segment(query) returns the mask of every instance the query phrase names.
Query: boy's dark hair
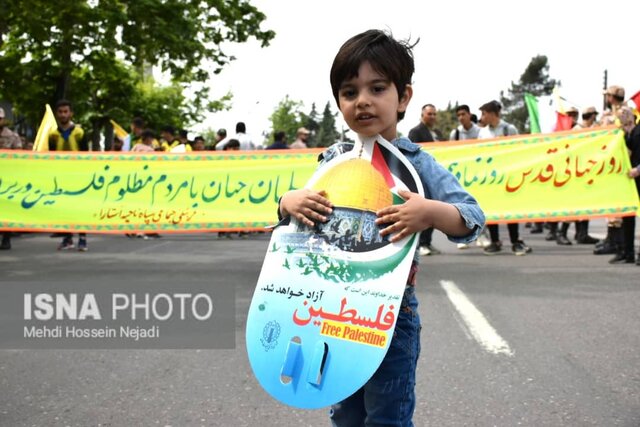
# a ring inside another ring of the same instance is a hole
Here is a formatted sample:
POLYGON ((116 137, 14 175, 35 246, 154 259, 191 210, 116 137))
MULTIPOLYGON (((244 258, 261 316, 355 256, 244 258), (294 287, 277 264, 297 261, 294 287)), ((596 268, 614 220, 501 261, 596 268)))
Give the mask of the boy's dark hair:
POLYGON ((497 101, 493 100, 491 101, 486 103, 482 105, 479 109, 481 111, 489 113, 493 113, 497 115, 499 115, 502 107, 500 103, 497 101))
POLYGON ((471 121, 476 124, 478 123, 478 118, 476 114, 471 114, 471 121))
POLYGON ((195 142, 202 141, 204 143, 206 142, 203 136, 196 136, 193 141, 195 142))
POLYGON ((55 110, 56 110, 61 107, 68 106, 71 111, 73 111, 72 103, 68 100, 64 99, 61 99, 57 101, 55 105, 55 110))
POLYGON ((470 109, 468 105, 464 104, 457 106, 455 110, 456 114, 460 111, 465 111, 470 114, 470 109))
POLYGON ((239 148, 240 146, 240 142, 236 139, 230 139, 226 145, 225 144, 224 150, 229 150, 233 148, 239 148))
POLYGON ((238 122, 236 125, 236 133, 246 133, 246 126, 244 122, 238 122))
POLYGON ((179 129, 178 132, 179 136, 183 138, 188 138, 188 131, 184 129, 179 129))
MULTIPOLYGON (((367 61, 376 72, 384 76, 394 83, 397 89, 399 99, 404 96, 406 85, 411 84, 411 79, 415 69, 413 57, 411 49, 416 45, 411 45, 406 41, 397 41, 391 35, 379 30, 369 30, 351 38, 342 45, 335 58, 330 71, 330 81, 334 97, 339 107, 339 89, 344 82, 357 76, 361 64, 367 61)), ((398 112, 397 116, 398 122, 404 118, 405 112, 398 112)))

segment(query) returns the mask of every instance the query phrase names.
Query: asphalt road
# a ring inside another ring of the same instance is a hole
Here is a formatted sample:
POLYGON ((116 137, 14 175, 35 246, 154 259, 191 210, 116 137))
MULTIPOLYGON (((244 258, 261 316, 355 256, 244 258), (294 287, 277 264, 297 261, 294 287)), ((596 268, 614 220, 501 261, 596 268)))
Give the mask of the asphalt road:
MULTIPOLYGON (((610 256, 593 256, 589 245, 562 247, 520 228, 525 241, 533 247, 533 253, 519 258, 507 252, 489 258, 476 247, 460 251, 436 232, 435 243, 445 253, 423 258, 417 286, 422 320, 422 351, 418 367, 416 426, 640 426, 640 266, 607 264, 610 256)), ((276 402, 264 392, 253 377, 246 356, 244 336, 246 314, 268 241, 268 235, 253 235, 246 239, 218 239, 214 234, 166 235, 156 240, 128 239, 123 236, 89 235, 89 253, 56 252, 57 240, 43 234, 15 237, 12 251, 0 251, 0 285, 56 280, 108 288, 111 284, 137 282, 223 285, 233 283, 236 289, 236 348, 232 350, 0 350, 0 426, 328 426, 327 410, 296 410, 276 402)), ((604 221, 592 222, 592 234, 604 235, 604 221)))

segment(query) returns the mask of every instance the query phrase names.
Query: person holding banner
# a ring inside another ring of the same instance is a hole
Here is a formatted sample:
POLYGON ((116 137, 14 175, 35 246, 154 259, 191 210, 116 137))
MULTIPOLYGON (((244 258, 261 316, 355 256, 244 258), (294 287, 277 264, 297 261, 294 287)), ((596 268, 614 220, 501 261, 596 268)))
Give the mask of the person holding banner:
MULTIPOLYGON (((437 112, 436 107, 432 104, 424 104, 421 110, 421 122, 409 131, 408 137, 413 143, 443 141, 442 132, 436 128, 437 118, 437 112)), ((426 256, 433 255, 438 255, 442 252, 432 245, 433 235, 433 228, 429 228, 420 233, 419 251, 420 255, 426 256)))
MULTIPOLYGON (((494 100, 486 103, 480 107, 481 114, 481 121, 486 125, 479 130, 478 139, 486 139, 519 134, 515 126, 501 119, 501 111, 502 105, 498 102, 494 100)), ((507 223, 513 254, 521 256, 531 252, 532 249, 519 239, 519 223, 507 223)), ((488 255, 494 255, 502 250, 502 243, 499 237, 499 228, 498 224, 492 224, 488 226, 491 239, 491 244, 484 248, 484 253, 488 255)))
MULTIPOLYGON (((6 125, 7 123, 5 119, 5 112, 3 108, 0 108, 0 149, 19 149, 23 148, 21 139, 18 134, 9 129, 6 125)), ((11 231, 2 232, 2 239, 0 243, 0 250, 6 250, 11 249, 11 231)))
MULTIPOLYGON (((635 117, 631 108, 624 106, 617 111, 616 115, 620 122, 625 134, 625 143, 630 154, 630 159, 632 168, 629 172, 629 177, 635 179, 636 190, 640 196, 640 125, 635 123, 635 117)), ((616 255, 608 262, 612 264, 635 263, 640 266, 640 255, 636 260, 634 249, 636 215, 622 217, 622 244, 617 245, 617 250, 616 255)))
POLYGON ((9 128, 5 119, 5 112, 3 108, 0 108, 0 149, 22 149, 23 145, 19 135, 10 129, 9 128))
MULTIPOLYGON (((379 234, 389 236, 391 241, 395 242, 427 228, 438 228, 454 242, 469 242, 474 240, 484 225, 484 215, 474 198, 465 191, 454 176, 417 145, 397 134, 397 124, 404 116, 413 92, 411 82, 415 66, 409 42, 399 42, 386 33, 378 30, 369 30, 351 38, 341 47, 334 60, 330 73, 332 92, 345 121, 354 132, 365 137, 380 135, 397 147, 416 169, 425 191, 425 197, 404 190, 398 193, 406 202, 384 208, 377 212, 376 225, 384 227, 379 234)), ((419 258, 416 251, 410 274, 405 283, 405 290, 389 350, 377 370, 362 388, 346 399, 332 406, 330 413, 333 426, 393 425, 398 426, 413 426, 412 418, 415 406, 415 372, 420 350, 420 318, 417 311, 418 302, 415 295, 415 281, 419 258)), ((315 221, 327 221, 326 215, 332 213, 332 206, 324 191, 300 189, 286 192, 280 200, 278 215, 282 218, 293 217, 305 225, 313 226, 315 221)), ((323 162, 353 148, 353 144, 341 143, 332 146, 320 156, 323 162)))
MULTIPOLYGON (((72 121, 73 113, 71 102, 67 100, 60 100, 56 103, 55 110, 55 114, 58 127, 49 133, 49 151, 88 151, 88 144, 83 129, 72 121)), ((58 250, 71 250, 75 248, 73 241, 73 237, 71 233, 62 233, 63 241, 58 245, 58 250)), ((80 232, 77 249, 83 252, 88 250, 86 234, 80 232)))

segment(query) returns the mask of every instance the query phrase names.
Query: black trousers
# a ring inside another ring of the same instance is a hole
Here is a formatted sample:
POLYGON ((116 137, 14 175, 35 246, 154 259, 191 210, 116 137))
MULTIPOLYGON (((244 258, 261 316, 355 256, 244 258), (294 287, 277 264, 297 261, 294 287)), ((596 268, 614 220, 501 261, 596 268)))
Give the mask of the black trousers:
MULTIPOLYGON (((510 238, 511 243, 514 244, 519 241, 519 223, 508 223, 507 226, 510 238)), ((499 226, 496 224, 488 225, 490 236, 492 242, 497 242, 500 240, 499 235, 499 226)))

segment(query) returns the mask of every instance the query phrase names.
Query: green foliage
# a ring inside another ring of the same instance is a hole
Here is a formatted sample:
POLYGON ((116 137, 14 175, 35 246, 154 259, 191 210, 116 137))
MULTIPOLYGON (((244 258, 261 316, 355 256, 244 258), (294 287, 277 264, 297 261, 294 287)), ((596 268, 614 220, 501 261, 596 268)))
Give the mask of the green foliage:
POLYGON ((506 95, 502 91, 500 95, 500 101, 503 107, 502 114, 505 120, 513 124, 522 132, 528 133, 530 129, 528 118, 528 112, 524 100, 524 92, 530 93, 535 96, 548 95, 552 93, 553 89, 559 82, 550 78, 548 60, 546 56, 539 55, 532 58, 529 64, 522 75, 518 83, 511 82, 511 87, 506 95))
POLYGON ((310 135, 306 145, 309 147, 316 147, 316 136, 319 129, 319 120, 318 113, 316 109, 316 104, 312 103, 311 111, 307 114, 302 113, 302 118, 303 126, 310 131, 310 135))
POLYGON ((168 100, 167 112, 176 116, 177 122, 198 120, 206 110, 215 111, 227 106, 229 95, 220 100, 210 101, 205 85, 198 86, 193 98, 187 103, 181 93, 186 84, 204 82, 233 59, 221 49, 223 42, 245 42, 252 36, 266 46, 275 34, 260 28, 266 16, 245 0, 111 0, 68 2, 44 0, 4 0, 0 20, 0 96, 13 104, 15 110, 33 124, 39 123, 45 103, 54 104, 57 99, 66 98, 74 102, 77 116, 86 117, 94 126, 112 117, 129 120, 136 108, 143 108, 151 122, 169 122, 169 117, 162 117, 159 102, 168 100), (162 88, 142 82, 153 64, 170 74, 173 82, 168 88, 162 88))
POLYGON ((337 116, 337 113, 332 113, 329 102, 327 102, 324 109, 316 137, 316 146, 321 147, 326 147, 330 146, 339 140, 340 140, 340 133, 336 129, 335 117, 337 116))
POLYGON ((451 131, 456 128, 459 124, 456 114, 455 110, 458 106, 457 102, 453 106, 450 101, 445 110, 437 110, 437 123, 436 127, 442 132, 442 136, 444 140, 448 140, 451 131))
MULTIPOLYGON (((287 137, 287 141, 290 143, 295 140, 297 129, 305 124, 305 117, 301 110, 303 104, 301 101, 291 100, 287 94, 284 99, 280 101, 278 105, 270 117, 271 124, 273 132, 284 131, 287 137)), ((271 142, 271 138, 270 140, 264 145, 269 145, 271 142)))

